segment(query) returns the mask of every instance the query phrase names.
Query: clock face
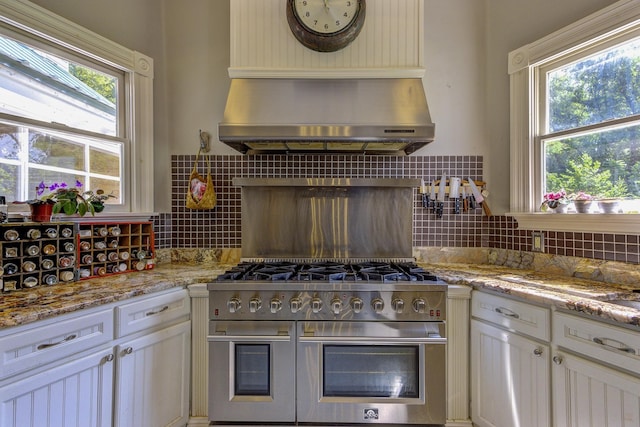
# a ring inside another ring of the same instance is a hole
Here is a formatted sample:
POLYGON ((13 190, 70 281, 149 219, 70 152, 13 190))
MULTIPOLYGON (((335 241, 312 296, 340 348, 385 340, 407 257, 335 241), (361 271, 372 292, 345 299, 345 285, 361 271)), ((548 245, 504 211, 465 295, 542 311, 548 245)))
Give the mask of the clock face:
POLYGON ((287 20, 291 30, 296 39, 309 49, 321 52, 331 52, 339 50, 345 47, 357 37, 364 23, 366 12, 366 0, 287 0, 287 20))
POLYGON ((359 9, 359 2, 356 0, 295 0, 294 5, 296 14, 303 25, 310 30, 323 34, 328 34, 337 33, 348 27, 356 19, 359 9))

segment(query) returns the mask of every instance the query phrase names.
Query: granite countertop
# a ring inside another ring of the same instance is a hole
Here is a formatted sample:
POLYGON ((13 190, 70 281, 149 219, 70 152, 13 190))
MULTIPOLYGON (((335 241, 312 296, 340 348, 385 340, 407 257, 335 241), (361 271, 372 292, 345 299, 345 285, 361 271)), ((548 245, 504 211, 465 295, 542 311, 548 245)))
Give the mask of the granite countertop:
MULTIPOLYGON (((207 263, 160 263, 152 270, 117 275, 46 287, 40 287, 1 294, 0 301, 0 328, 16 326, 83 309, 124 300, 137 296, 198 283, 207 283, 226 270, 230 265, 207 263)), ((640 310, 606 302, 616 299, 640 299, 640 294, 634 291, 634 287, 629 285, 615 285, 591 280, 546 274, 535 271, 510 268, 492 265, 452 263, 448 264, 427 264, 426 268, 438 275, 447 283, 468 286, 515 296, 534 302, 579 312, 632 327, 640 327, 640 310)))
POLYGON ((226 270, 226 265, 211 265, 207 267, 196 264, 167 264, 157 264, 152 270, 114 275, 45 287, 41 286, 29 289, 0 293, 0 328, 16 326, 84 309, 124 300, 138 296, 198 283, 207 283, 226 270))
POLYGON ((447 283, 469 286, 475 289, 491 291, 520 298, 532 302, 577 312, 636 328, 640 328, 640 310, 609 302, 616 300, 640 301, 640 285, 613 284, 575 277, 541 273, 540 271, 516 269, 492 265, 480 265, 454 263, 450 264, 429 264, 428 268, 447 283))

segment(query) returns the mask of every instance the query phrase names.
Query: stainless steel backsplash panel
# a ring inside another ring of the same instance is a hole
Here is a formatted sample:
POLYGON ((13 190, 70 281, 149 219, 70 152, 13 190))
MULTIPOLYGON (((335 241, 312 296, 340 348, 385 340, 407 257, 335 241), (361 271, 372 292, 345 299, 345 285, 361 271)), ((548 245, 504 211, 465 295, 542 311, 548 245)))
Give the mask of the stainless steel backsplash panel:
POLYGON ((419 186, 419 179, 251 179, 236 178, 234 184, 242 187, 242 258, 249 259, 407 259, 412 258, 412 219, 414 196, 414 189, 419 186))

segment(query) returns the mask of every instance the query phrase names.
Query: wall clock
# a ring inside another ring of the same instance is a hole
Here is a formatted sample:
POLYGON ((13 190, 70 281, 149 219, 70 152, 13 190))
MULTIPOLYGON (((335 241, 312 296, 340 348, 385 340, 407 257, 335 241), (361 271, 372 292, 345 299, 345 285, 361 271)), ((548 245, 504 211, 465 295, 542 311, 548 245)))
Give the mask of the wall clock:
POLYGON ((344 48, 356 38, 360 32, 364 23, 366 12, 366 0, 287 0, 287 20, 291 30, 297 40, 310 49, 321 52, 333 52, 344 48))

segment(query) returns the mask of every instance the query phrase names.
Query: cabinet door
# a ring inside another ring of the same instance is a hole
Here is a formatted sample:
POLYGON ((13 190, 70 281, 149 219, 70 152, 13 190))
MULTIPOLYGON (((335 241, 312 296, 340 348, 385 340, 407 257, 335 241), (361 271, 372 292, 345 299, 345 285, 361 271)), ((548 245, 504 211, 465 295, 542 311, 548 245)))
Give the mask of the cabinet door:
POLYGON ((608 426, 625 427, 640 427, 640 382, 638 378, 570 354, 560 353, 553 357, 554 409, 554 427, 608 426))
POLYGON ((129 341, 117 346, 117 371, 116 384, 115 427, 163 426, 181 426, 187 424, 189 412, 189 388, 190 320, 129 341))
POLYGON ((514 426, 529 427, 533 426, 548 427, 550 420, 550 401, 549 392, 550 388, 549 347, 518 335, 472 319, 471 326, 471 351, 472 419, 475 425, 501 427, 514 426))
POLYGON ((11 383, 0 388, 0 425, 4 427, 22 427, 27 426, 50 427, 111 427, 113 371, 113 357, 112 348, 104 351, 53 367, 43 372, 11 383))

